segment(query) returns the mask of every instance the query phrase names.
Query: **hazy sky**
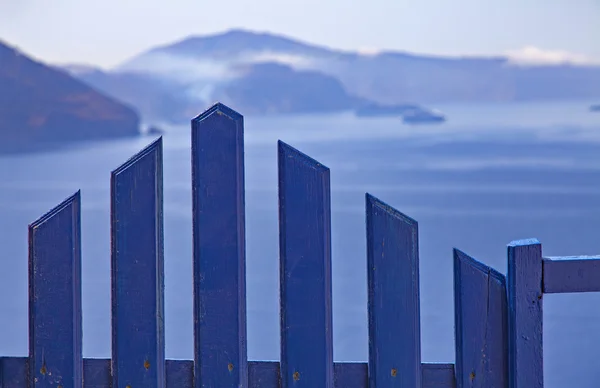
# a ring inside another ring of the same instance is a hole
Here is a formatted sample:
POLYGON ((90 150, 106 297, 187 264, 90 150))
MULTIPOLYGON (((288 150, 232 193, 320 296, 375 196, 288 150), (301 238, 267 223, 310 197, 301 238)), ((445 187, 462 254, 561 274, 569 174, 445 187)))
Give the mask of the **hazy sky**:
POLYGON ((280 33, 311 42, 344 49, 394 49, 431 54, 500 54, 517 50, 536 56, 565 56, 569 53, 576 54, 578 59, 600 61, 600 0, 319 0, 56 0, 0 0, 0 39, 17 46, 23 51, 47 62, 92 64, 110 67, 154 45, 168 43, 188 36, 219 32, 233 27, 280 33))

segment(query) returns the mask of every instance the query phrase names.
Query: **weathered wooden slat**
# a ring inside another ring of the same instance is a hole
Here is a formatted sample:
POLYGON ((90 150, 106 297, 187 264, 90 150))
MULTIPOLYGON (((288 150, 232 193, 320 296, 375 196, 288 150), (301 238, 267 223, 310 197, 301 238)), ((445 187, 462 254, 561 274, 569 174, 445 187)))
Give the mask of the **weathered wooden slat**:
POLYGON ((536 239, 513 241, 508 247, 508 274, 507 278, 508 298, 508 318, 509 338, 508 344, 509 358, 509 388, 543 388, 543 332, 542 267, 542 252, 541 245, 536 239))
POLYGON ((504 275, 477 261, 459 250, 454 249, 454 295, 455 307, 456 371, 457 387, 462 388, 506 388, 508 381, 508 363, 507 344, 508 338, 506 284, 504 275))
POLYGON ((366 200, 367 249, 369 340, 369 387, 421 387, 422 374, 421 370, 419 278, 418 223, 367 193, 366 200))
POLYGON ((364 388, 368 387, 368 364, 362 363, 334 363, 334 386, 337 388, 364 388))
MULTIPOLYGON (((28 359, 24 357, 6 357, 0 359, 0 388, 27 388, 27 371, 28 359)), ((335 388, 368 388, 367 363, 334 363, 334 370, 335 388)), ((279 362, 248 361, 249 387, 254 388, 280 388, 279 362)), ((84 377, 84 388, 111 388, 110 359, 84 359, 83 363, 84 377)), ((423 383, 422 388, 455 388, 454 379, 454 364, 430 364, 422 363, 423 383)), ((167 388, 193 388, 193 360, 166 360, 167 388)))
POLYGON ((111 388, 111 359, 84 359, 83 365, 84 371, 84 388, 111 388))
MULTIPOLYGON (((368 363, 334 363, 334 384, 335 388, 368 388, 368 363)), ((280 379, 280 362, 270 362, 256 361, 254 362, 249 362, 249 387, 254 388, 277 388, 282 387, 280 379)), ((422 388, 455 388, 454 364, 431 364, 425 363, 421 365, 422 375, 422 388)))
POLYGON ((430 364, 425 363, 421 365, 422 373, 422 388, 456 388, 455 380, 456 382, 455 373, 455 365, 453 364, 436 363, 430 364))
POLYGON ((331 230, 330 185, 329 169, 281 141, 278 144, 280 262, 280 295, 281 343, 281 371, 282 387, 333 388, 334 384, 333 352, 332 345, 332 317, 331 230))
POLYGON ((161 137, 111 173, 111 241, 112 321, 112 369, 113 387, 136 387, 159 388, 165 387, 164 296, 163 221, 162 138, 161 137))
POLYGON ((193 205, 194 327, 195 387, 247 387, 246 295, 245 276, 245 229, 243 116, 221 104, 217 104, 192 120, 192 181, 193 205))
POLYGON ((29 359, 29 387, 54 387, 58 385, 68 387, 81 387, 83 375, 82 358, 81 264, 80 208, 80 193, 79 191, 29 226, 29 359))
POLYGON ((280 368, 280 362, 270 362, 254 361, 249 363, 248 367, 249 379, 249 387, 252 388, 275 387, 281 387, 280 368))
POLYGON ((545 258, 543 261, 543 293, 570 293, 593 292, 600 292, 600 257, 565 257, 563 258, 545 258))
POLYGON ((193 360, 166 360, 166 372, 167 388, 194 388, 194 364, 193 360))
POLYGON ((28 375, 29 359, 26 357, 0 357, 0 388, 25 388, 34 387, 35 385, 29 384, 28 375))

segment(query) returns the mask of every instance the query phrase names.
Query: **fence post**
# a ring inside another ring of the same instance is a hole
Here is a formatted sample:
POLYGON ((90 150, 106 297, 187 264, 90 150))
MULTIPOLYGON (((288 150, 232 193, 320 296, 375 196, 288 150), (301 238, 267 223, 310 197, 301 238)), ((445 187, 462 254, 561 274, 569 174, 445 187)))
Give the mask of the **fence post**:
POLYGON ((454 285, 456 357, 455 365, 457 388, 506 388, 508 381, 508 365, 507 344, 508 340, 507 317, 507 302, 505 276, 491 268, 482 264, 459 250, 454 249, 454 285))
POLYGON ((162 138, 161 137, 111 173, 111 261, 112 345, 112 375, 114 388, 136 387, 165 388, 164 295, 163 223, 162 138))
POLYGON ((515 241, 508 245, 508 268, 507 285, 508 289, 509 339, 508 345, 509 355, 509 388, 543 388, 543 345, 542 272, 542 253, 541 244, 535 239, 515 241))
POLYGON ((52 387, 61 386, 82 388, 83 382, 81 287, 80 192, 79 191, 29 226, 29 387, 52 387))
POLYGON ((334 376, 332 337, 332 318, 331 237, 330 188, 329 169, 318 162, 280 141, 278 145, 280 265, 281 373, 282 387, 333 388, 334 376))
POLYGON ((422 387, 420 332, 419 269, 418 230, 417 222, 370 195, 366 194, 367 251, 369 342, 369 387, 422 387))
POLYGON ((192 186, 193 208, 193 263, 194 285, 194 374, 195 388, 227 387, 246 388, 248 384, 248 374, 246 328, 245 242, 244 163, 243 116, 220 103, 215 105, 192 120, 192 186))

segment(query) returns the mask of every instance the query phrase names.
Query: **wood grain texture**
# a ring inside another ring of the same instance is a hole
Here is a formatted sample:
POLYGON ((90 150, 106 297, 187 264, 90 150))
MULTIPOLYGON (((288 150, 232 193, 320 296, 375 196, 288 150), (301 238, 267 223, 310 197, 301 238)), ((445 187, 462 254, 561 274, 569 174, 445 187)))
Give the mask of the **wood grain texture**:
MULTIPOLYGON (((335 388, 368 388, 368 363, 334 363, 334 376, 335 388)), ((27 381, 27 373, 28 359, 24 357, 6 357, 0 359, 0 388, 28 388, 27 381)), ((282 388, 279 372, 280 368, 280 362, 248 361, 249 387, 256 388, 282 388)), ((83 359, 84 388, 111 388, 110 359, 83 359)), ((453 364, 426 364, 422 364, 423 382, 422 388, 455 388, 453 364)), ((167 388, 193 388, 193 360, 166 360, 167 388)))
POLYGON ((112 383, 111 368, 111 359, 99 359, 89 358, 84 360, 83 366, 84 370, 84 388, 110 388, 112 383))
POLYGON ((541 244, 535 239, 513 241, 508 247, 508 267, 507 286, 508 290, 509 339, 508 343, 509 357, 509 388, 543 388, 543 338, 542 251, 541 244))
POLYGON ((163 204, 162 137, 151 144, 111 173, 111 274, 112 288, 111 292, 112 314, 112 368, 113 388, 137 387, 160 388, 165 387, 165 372, 164 357, 165 351, 164 328, 164 269, 163 246, 163 204))
POLYGON ((367 251, 369 342, 369 387, 420 387, 422 378, 421 368, 419 282, 418 226, 416 221, 399 212, 371 195, 366 194, 367 251))
POLYGON ((280 308, 281 330, 281 378, 283 387, 333 388, 334 382, 332 335, 332 304, 330 183, 329 169, 318 162, 280 141, 278 146, 280 262, 280 308))
POLYGON ((0 357, 0 388, 26 388, 35 387, 35 385, 30 383, 28 378, 29 376, 29 358, 25 357, 0 357))
POLYGON ((79 191, 29 226, 29 359, 29 387, 82 387, 83 381, 82 352, 81 268, 80 196, 79 191))
POLYGON ((600 257, 562 257, 560 258, 545 258, 543 261, 543 293, 571 293, 594 292, 600 292, 600 257))
POLYGON ((435 363, 430 364, 426 363, 421 364, 422 376, 422 388, 456 388, 455 364, 435 363))
POLYGON ((248 384, 246 326, 245 241, 244 170, 243 116, 220 103, 216 105, 192 120, 192 185, 193 207, 193 264, 194 286, 194 326, 195 388, 225 387, 246 388, 248 384))
POLYGON ((506 388, 508 383, 508 358, 507 349, 508 337, 506 284, 504 275, 481 263, 455 248, 454 253, 454 282, 456 373, 457 388, 506 388))

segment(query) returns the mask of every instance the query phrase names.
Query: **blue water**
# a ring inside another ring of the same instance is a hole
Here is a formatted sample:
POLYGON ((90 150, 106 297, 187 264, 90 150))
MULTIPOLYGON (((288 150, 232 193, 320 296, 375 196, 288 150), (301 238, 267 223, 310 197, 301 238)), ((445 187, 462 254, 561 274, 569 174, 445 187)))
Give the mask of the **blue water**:
MULTIPOLYGON (((367 361, 366 275, 364 193, 368 191, 419 221, 420 243, 422 353, 424 362, 452 362, 454 358, 452 263, 453 246, 506 273, 506 244, 515 239, 538 237, 547 256, 600 254, 600 116, 587 112, 588 102, 541 104, 461 106, 440 106, 451 120, 442 126, 407 127, 395 119, 359 120, 350 115, 274 118, 246 118, 246 173, 248 342, 250 359, 279 359, 276 139, 284 140, 331 168, 332 199, 334 344, 336 361, 367 361)), ((67 151, 0 157, 0 355, 27 355, 27 225, 76 190, 82 189, 84 357, 110 357, 109 172, 150 142, 152 138, 90 144, 67 151)), ((192 300, 190 142, 189 128, 170 128, 164 137, 165 259, 166 285, 166 353, 169 358, 192 358, 192 300)), ((597 361, 600 357, 600 296, 593 294, 549 295, 544 297, 545 377, 547 387, 595 387, 600 376, 597 361)))

